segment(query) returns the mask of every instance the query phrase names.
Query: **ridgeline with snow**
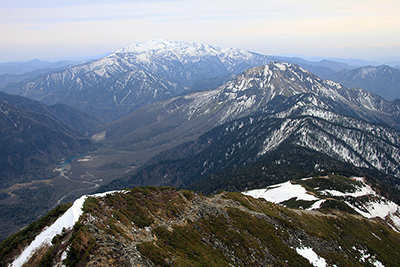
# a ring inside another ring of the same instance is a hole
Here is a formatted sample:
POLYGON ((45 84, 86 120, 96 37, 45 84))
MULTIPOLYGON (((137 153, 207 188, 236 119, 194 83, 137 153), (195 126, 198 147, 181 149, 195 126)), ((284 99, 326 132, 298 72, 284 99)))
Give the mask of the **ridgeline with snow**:
POLYGON ((150 266, 166 264, 177 266, 191 266, 197 264, 205 264, 209 266, 248 265, 253 266, 281 265, 286 266, 308 265, 315 266, 347 266, 353 264, 369 264, 375 266, 395 266, 400 263, 393 255, 400 253, 399 206, 381 196, 362 178, 348 178, 341 176, 332 175, 325 177, 312 177, 283 183, 266 188, 238 193, 223 193, 210 197, 201 196, 186 190, 179 190, 169 187, 151 187, 109 192, 80 198, 50 226, 43 229, 29 245, 20 251, 19 255, 7 259, 8 266, 36 266, 45 262, 53 266, 99 266, 123 266, 150 266))

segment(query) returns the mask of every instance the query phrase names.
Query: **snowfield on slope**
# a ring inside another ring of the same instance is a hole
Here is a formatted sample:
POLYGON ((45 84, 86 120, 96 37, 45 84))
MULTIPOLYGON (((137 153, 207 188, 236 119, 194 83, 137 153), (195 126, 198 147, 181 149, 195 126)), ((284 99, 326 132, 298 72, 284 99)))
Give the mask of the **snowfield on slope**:
MULTIPOLYGON (((391 226, 395 231, 400 232, 400 207, 395 203, 377 194, 369 185, 365 184, 363 178, 357 177, 351 178, 362 183, 362 186, 356 188, 355 192, 341 192, 337 190, 317 190, 321 195, 329 197, 335 196, 346 198, 345 203, 361 215, 367 218, 372 218, 379 217, 391 221, 391 226), (348 201, 348 198, 356 199, 357 197, 370 196, 370 200, 366 202, 348 201)), ((262 198, 273 203, 280 204, 285 201, 295 198, 297 200, 316 201, 306 210, 318 209, 325 200, 312 195, 300 184, 293 184, 289 181, 287 182, 271 186, 264 189, 258 189, 242 192, 245 195, 251 196, 255 198, 262 198)), ((303 178, 307 180, 311 178, 303 178)))
POLYGON ((299 200, 305 200, 307 201, 320 200, 307 192, 307 190, 298 184, 292 184, 289 180, 287 182, 272 186, 268 187, 265 189, 258 189, 245 192, 243 194, 251 196, 255 198, 263 198, 269 201, 277 204, 296 197, 298 201, 299 200))

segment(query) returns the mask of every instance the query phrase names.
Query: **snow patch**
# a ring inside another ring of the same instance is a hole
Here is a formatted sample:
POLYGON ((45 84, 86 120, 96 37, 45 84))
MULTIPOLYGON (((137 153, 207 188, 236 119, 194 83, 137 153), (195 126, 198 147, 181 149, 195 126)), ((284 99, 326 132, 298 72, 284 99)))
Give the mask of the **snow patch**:
POLYGON ((105 139, 106 139, 106 131, 104 131, 100 133, 93 134, 91 138, 93 140, 91 141, 97 142, 101 141, 105 139))
POLYGON ((359 250, 355 247, 352 248, 357 251, 361 254, 361 257, 360 262, 364 263, 368 263, 376 267, 386 267, 378 260, 377 260, 375 256, 371 256, 368 252, 367 254, 367 250, 359 249, 359 250))
POLYGON ((304 200, 309 201, 320 200, 307 192, 301 185, 297 184, 293 184, 289 181, 284 183, 269 187, 265 189, 260 189, 247 191, 242 193, 245 195, 251 196, 255 198, 262 198, 268 201, 275 203, 280 203, 284 201, 288 200, 292 198, 296 198, 296 200, 304 200))
POLYGON ((312 205, 308 208, 307 209, 307 210, 311 210, 318 209, 321 207, 322 203, 323 203, 327 200, 323 199, 321 200, 319 200, 312 205))
POLYGON ((302 247, 304 248, 296 248, 296 252, 300 255, 307 259, 313 266, 318 267, 326 267, 327 265, 326 260, 323 258, 317 255, 312 249, 313 248, 306 247, 302 247))
MULTIPOLYGON (((386 220, 393 230, 400 232, 400 207, 395 203, 379 195, 368 185, 363 182, 364 181, 362 177, 354 177, 350 179, 363 183, 356 188, 355 192, 341 192, 337 190, 318 190, 321 195, 346 198, 347 199, 342 201, 352 208, 361 215, 367 218, 373 218, 378 217, 386 220), (347 198, 355 199, 363 196, 368 196, 371 198, 367 201, 358 201, 348 200, 347 198)), ((267 187, 266 189, 257 189, 244 192, 242 194, 257 198, 261 198, 274 203, 281 203, 296 197, 296 200, 317 201, 307 208, 307 210, 319 209, 326 199, 321 199, 309 194, 305 188, 298 184, 293 184, 289 181, 287 182, 267 187)), ((307 180, 311 178, 304 178, 301 180, 307 180)))

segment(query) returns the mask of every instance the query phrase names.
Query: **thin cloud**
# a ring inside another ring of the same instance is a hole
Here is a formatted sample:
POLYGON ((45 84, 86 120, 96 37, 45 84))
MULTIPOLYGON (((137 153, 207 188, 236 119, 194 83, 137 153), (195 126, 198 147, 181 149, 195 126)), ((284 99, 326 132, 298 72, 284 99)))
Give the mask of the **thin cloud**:
MULTIPOLYGON (((0 4, 0 39, 1 57, 10 53, 10 48, 17 46, 31 49, 33 45, 39 49, 42 44, 44 54, 49 46, 58 47, 64 51, 70 46, 87 51, 91 46, 102 47, 106 51, 117 49, 132 42, 145 41, 154 38, 165 38, 176 40, 207 42, 213 45, 238 47, 268 54, 279 53, 295 53, 298 51, 281 51, 285 47, 293 47, 294 42, 300 46, 316 47, 325 45, 328 39, 336 45, 359 42, 368 48, 372 43, 391 44, 400 42, 400 2, 388 0, 384 1, 361 0, 347 1, 342 0, 322 1, 311 0, 297 1, 293 0, 269 1, 254 0, 244 1, 231 0, 213 1, 209 0, 169 1, 81 1, 39 1, 9 1, 0 4), (280 44, 275 47, 271 42, 280 44)), ((368 55, 374 52, 364 52, 368 55)))

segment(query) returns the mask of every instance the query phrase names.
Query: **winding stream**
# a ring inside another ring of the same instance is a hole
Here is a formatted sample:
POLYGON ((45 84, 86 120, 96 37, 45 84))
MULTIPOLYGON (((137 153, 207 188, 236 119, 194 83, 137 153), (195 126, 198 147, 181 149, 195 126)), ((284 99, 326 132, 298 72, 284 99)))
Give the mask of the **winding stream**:
MULTIPOLYGON (((62 166, 61 170, 60 171, 60 177, 64 177, 66 179, 70 181, 78 182, 84 184, 93 185, 92 187, 88 187, 77 189, 72 190, 63 195, 57 202, 50 210, 54 209, 54 208, 62 202, 66 197, 72 193, 85 190, 95 189, 99 187, 100 186, 98 183, 87 181, 78 180, 72 179, 65 175, 64 171, 67 164, 71 163, 72 161, 73 160, 82 157, 86 156, 84 155, 80 155, 78 156, 72 157, 67 159, 63 162, 58 165, 58 166, 62 166)), ((89 175, 91 174, 89 173, 88 173, 89 175)))

